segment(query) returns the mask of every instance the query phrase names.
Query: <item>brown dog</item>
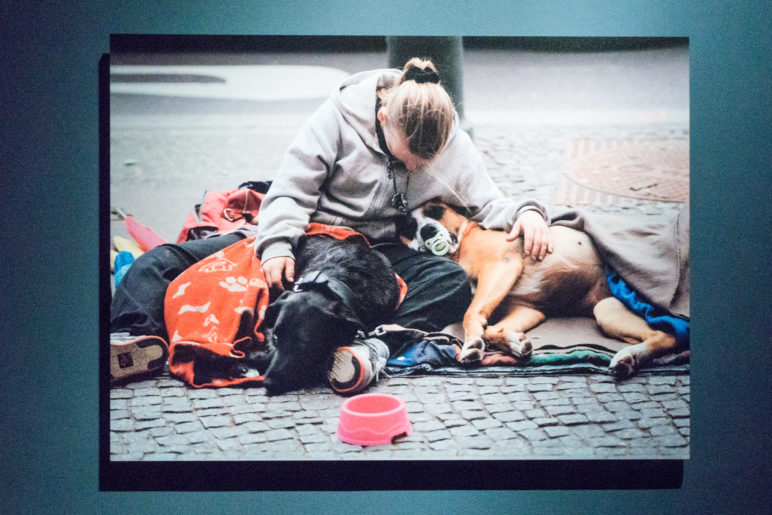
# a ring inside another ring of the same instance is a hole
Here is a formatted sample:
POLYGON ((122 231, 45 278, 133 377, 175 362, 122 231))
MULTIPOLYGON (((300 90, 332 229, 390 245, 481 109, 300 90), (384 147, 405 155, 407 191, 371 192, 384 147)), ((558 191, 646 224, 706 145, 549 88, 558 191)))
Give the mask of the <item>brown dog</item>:
POLYGON ((476 286, 474 297, 463 318, 464 344, 459 357, 464 364, 480 363, 487 344, 522 361, 530 359, 533 347, 523 333, 545 320, 547 316, 594 316, 601 329, 610 336, 631 344, 616 354, 610 364, 610 371, 617 377, 628 377, 650 360, 674 350, 676 341, 674 336, 652 328, 641 318, 631 312, 610 293, 603 264, 590 238, 584 233, 567 227, 551 226, 549 230, 554 249, 542 262, 523 255, 523 238, 507 243, 505 232, 485 229, 442 203, 430 202, 411 213, 411 217, 399 223, 400 236, 405 244, 414 249, 447 256, 461 265, 476 286), (495 310, 496 324, 489 325, 495 310))

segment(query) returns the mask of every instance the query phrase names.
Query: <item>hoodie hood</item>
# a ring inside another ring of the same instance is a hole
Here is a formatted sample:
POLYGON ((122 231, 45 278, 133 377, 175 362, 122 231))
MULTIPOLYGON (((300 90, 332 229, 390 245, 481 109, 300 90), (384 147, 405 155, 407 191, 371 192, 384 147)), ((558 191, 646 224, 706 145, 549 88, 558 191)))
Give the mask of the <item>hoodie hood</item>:
POLYGON ((332 98, 333 104, 345 120, 356 132, 361 138, 365 144, 378 152, 383 153, 378 142, 376 131, 376 115, 375 111, 376 99, 376 91, 381 88, 388 88, 392 86, 399 80, 400 74, 399 70, 393 69, 378 69, 357 73, 347 78, 333 91, 332 98))

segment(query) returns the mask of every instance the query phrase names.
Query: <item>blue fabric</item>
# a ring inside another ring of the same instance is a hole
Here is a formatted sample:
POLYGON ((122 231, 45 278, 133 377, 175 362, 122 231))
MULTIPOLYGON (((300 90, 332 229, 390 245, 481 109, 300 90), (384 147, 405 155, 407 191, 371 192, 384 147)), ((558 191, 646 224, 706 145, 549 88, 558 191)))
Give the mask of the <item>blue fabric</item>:
MULTIPOLYGON (((543 376, 548 375, 608 374, 608 363, 597 364, 586 362, 577 362, 551 365, 529 366, 488 366, 472 368, 459 366, 433 367, 428 364, 420 364, 410 367, 387 367, 386 371, 392 377, 402 377, 412 375, 424 375, 431 374, 470 377, 500 377, 504 376, 517 377, 543 376)), ((661 375, 688 374, 690 370, 688 359, 681 358, 676 362, 658 366, 648 366, 636 372, 637 375, 661 375)))
POLYGON ((675 315, 664 309, 650 303, 633 289, 611 268, 607 267, 606 271, 609 286, 611 293, 633 312, 645 320, 652 328, 675 335, 677 348, 689 347, 689 337, 690 323, 688 318, 675 315))
POLYGON ((116 287, 119 285, 123 277, 135 260, 133 254, 127 251, 120 251, 117 255, 114 262, 114 282, 116 287))
POLYGON ((445 366, 458 366, 456 359, 457 349, 455 345, 449 344, 439 344, 433 341, 421 340, 409 346, 402 352, 390 358, 387 363, 387 367, 393 367, 397 369, 413 367, 420 364, 428 365, 430 369, 445 366))

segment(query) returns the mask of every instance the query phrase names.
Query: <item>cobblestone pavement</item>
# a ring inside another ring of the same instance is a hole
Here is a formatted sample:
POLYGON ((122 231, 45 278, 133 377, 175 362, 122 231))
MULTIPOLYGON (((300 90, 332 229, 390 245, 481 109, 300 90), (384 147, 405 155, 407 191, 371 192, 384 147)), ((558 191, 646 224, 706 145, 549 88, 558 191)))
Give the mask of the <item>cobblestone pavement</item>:
MULTIPOLYGON (((629 458, 633 459, 688 458, 690 435, 690 375, 641 375, 620 383, 606 374, 520 377, 415 376, 383 379, 369 390, 396 394, 405 400, 414 432, 388 446, 363 447, 341 443, 335 436, 341 399, 325 386, 268 398, 262 388, 191 389, 165 371, 160 376, 110 389, 110 455, 112 460, 273 460, 447 459, 629 458)), ((128 208, 172 241, 187 212, 206 189, 231 188, 243 180, 268 178, 281 156, 278 150, 295 130, 289 123, 272 130, 252 125, 212 125, 212 118, 195 118, 190 125, 155 123, 148 116, 138 123, 129 117, 117 120, 111 131, 112 203, 128 208)), ((521 124, 501 116, 475 123, 475 140, 493 178, 507 195, 536 198, 559 210, 566 198, 557 192, 568 170, 567 151, 576 140, 658 141, 688 143, 688 123, 521 124)), ((591 210, 645 216, 676 210, 676 203, 612 196, 581 206, 591 210)), ((123 234, 120 222, 111 223, 113 234, 123 234)))
POLYGON ((385 379, 368 391, 395 394, 405 400, 413 431, 392 445, 365 447, 341 443, 335 435, 341 398, 322 387, 269 398, 261 388, 232 388, 191 390, 169 375, 111 390, 110 451, 113 460, 207 460, 448 459, 628 458, 632 459, 687 458, 689 438, 689 376, 639 376, 620 384, 607 375, 514 378, 510 377, 475 378, 430 376, 385 379))

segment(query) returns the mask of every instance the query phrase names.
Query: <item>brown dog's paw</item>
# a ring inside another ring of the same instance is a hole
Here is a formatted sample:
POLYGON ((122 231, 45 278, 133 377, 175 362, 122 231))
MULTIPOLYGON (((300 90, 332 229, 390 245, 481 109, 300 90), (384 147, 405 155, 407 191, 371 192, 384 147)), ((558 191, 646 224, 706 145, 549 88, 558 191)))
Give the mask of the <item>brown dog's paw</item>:
POLYGON ((530 360, 533 350, 532 343, 525 333, 511 333, 508 338, 509 349, 513 357, 517 359, 518 362, 524 362, 530 360))
POLYGON ((485 349, 485 343, 482 338, 475 338, 475 339, 465 342, 459 355, 459 362, 469 365, 475 365, 481 363, 485 349))
POLYGON ((631 377, 638 370, 638 361, 636 355, 628 349, 624 349, 616 353, 609 366, 610 372, 618 379, 623 379, 631 377))

